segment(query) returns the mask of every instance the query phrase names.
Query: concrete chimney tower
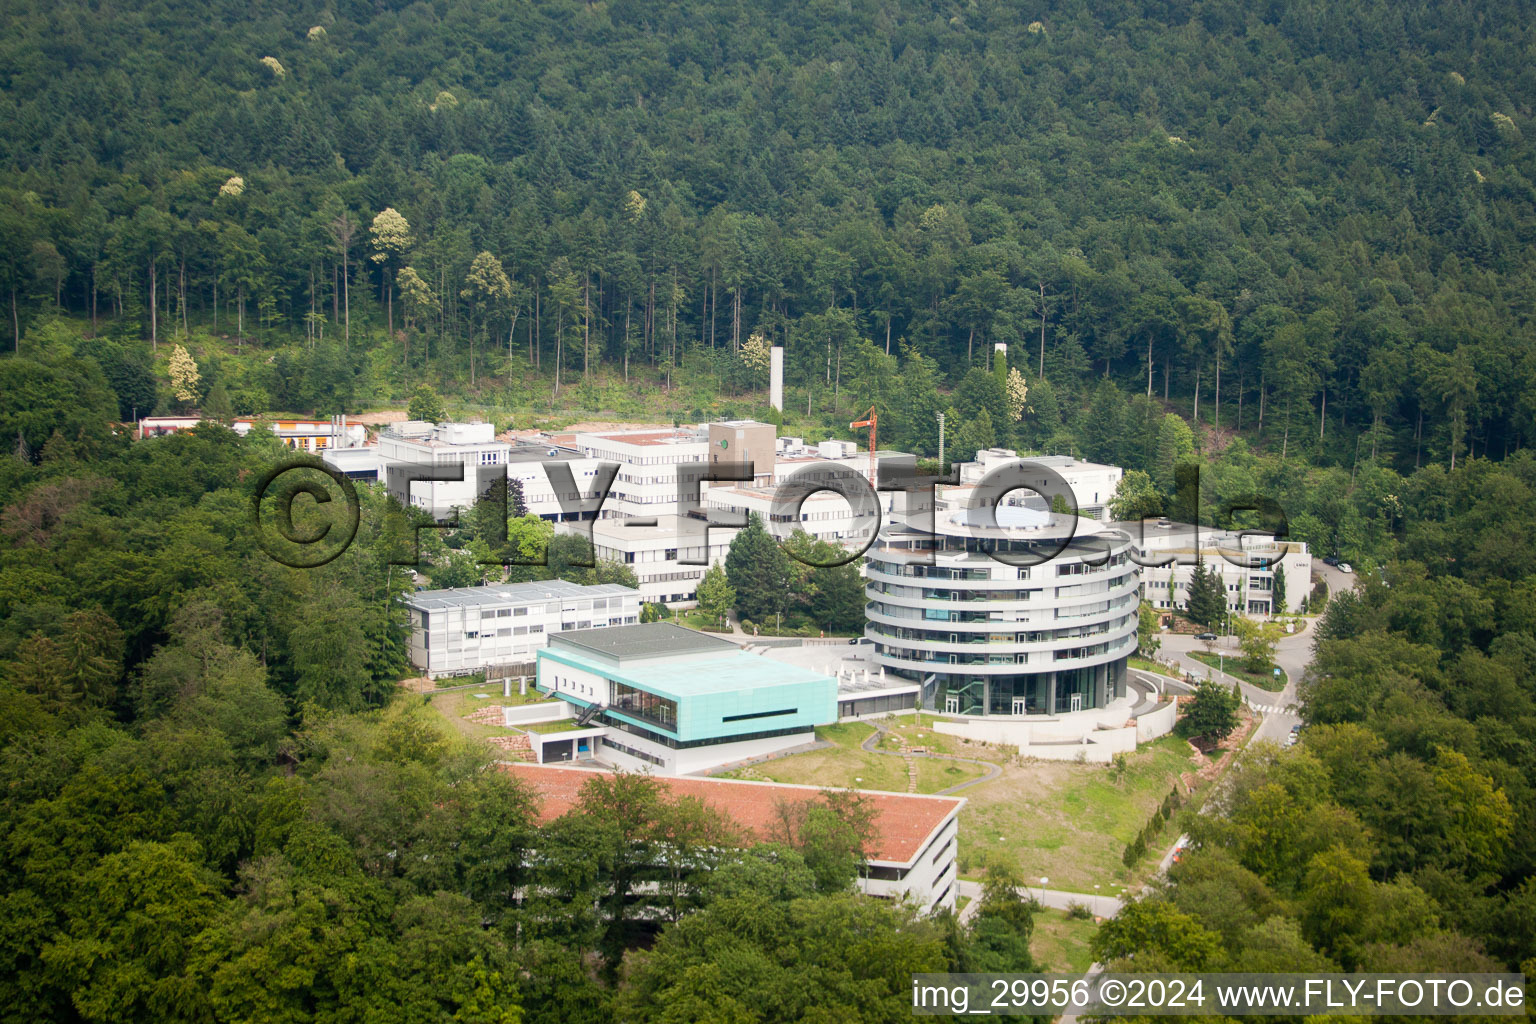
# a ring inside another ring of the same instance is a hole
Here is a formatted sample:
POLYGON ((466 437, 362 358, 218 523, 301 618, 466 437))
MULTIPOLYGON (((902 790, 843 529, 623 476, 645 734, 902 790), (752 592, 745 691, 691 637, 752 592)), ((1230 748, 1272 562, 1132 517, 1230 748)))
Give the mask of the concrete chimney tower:
POLYGON ((770 371, 770 407, 783 412, 783 404, 784 350, 782 346, 773 346, 771 350, 770 371))

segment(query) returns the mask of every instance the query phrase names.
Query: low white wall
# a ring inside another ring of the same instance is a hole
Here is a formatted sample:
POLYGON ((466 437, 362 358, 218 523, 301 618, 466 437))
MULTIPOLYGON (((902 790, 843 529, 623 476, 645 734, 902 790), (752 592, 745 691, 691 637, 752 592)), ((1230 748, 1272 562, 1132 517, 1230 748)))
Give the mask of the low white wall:
POLYGON ((1166 704, 1136 719, 1136 730, 1138 742, 1146 742, 1168 734, 1173 730, 1177 716, 1177 701, 1169 700, 1166 704))
POLYGON ((1100 744, 1094 743, 1050 743, 1021 748, 1021 755, 1041 760, 1106 764, 1111 762, 1116 752, 1100 744))
POLYGON ((575 709, 573 704, 561 699, 533 704, 503 707, 504 725, 509 726, 517 726, 540 722, 556 721, 574 717, 575 709))
POLYGON ((1017 747, 1020 755, 1045 760, 1096 763, 1109 763, 1117 754, 1133 752, 1139 744, 1166 734, 1172 730, 1176 714, 1176 704, 1170 702, 1132 722, 1127 721, 1124 709, 1106 709, 1100 713, 1085 713, 1036 721, 1008 720, 934 721, 934 731, 978 741, 1017 747))

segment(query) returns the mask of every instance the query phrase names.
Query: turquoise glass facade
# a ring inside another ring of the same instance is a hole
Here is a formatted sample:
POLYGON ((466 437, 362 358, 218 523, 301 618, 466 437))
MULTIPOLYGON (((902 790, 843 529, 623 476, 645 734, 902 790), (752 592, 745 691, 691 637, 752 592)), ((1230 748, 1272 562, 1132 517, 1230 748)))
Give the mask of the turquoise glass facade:
MULTIPOLYGON (((617 665, 610 660, 586 657, 580 651, 546 649, 539 652, 541 690, 549 689, 541 684, 553 663, 600 676, 620 685, 609 690, 627 695, 631 710, 626 710, 621 699, 612 700, 602 709, 605 716, 629 723, 640 729, 669 736, 681 744, 744 738, 764 733, 809 729, 837 721, 837 683, 832 677, 738 650, 710 657, 658 658, 617 665), (635 700, 629 690, 653 695, 662 701, 635 700)), ((559 692, 555 695, 583 707, 588 703, 568 693, 559 692)))

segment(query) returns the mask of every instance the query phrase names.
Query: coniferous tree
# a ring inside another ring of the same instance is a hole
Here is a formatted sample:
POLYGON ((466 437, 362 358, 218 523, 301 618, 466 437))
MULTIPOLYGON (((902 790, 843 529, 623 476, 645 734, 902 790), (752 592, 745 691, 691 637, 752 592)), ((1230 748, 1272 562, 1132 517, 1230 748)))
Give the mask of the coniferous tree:
POLYGON ((1202 556, 1198 558, 1190 579, 1185 613, 1193 621, 1204 626, 1212 626, 1221 620, 1226 610, 1226 599, 1219 572, 1207 569, 1202 556))
POLYGON ((790 560, 776 539, 767 532, 760 516, 753 514, 747 525, 732 541, 725 563, 726 578, 735 592, 735 608, 739 617, 760 623, 771 621, 775 615, 782 615, 788 608, 793 575, 790 560))

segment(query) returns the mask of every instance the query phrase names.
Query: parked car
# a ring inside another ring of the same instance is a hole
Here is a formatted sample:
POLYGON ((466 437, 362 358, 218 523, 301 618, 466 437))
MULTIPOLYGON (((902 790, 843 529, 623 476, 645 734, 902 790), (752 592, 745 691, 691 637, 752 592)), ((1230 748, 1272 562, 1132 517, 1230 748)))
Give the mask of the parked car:
POLYGON ((1340 564, 1337 556, 1330 555, 1323 559, 1324 564, 1332 567, 1336 567, 1340 564))
POLYGON ((1196 635, 1196 639, 1202 641, 1214 641, 1217 639, 1217 635, 1212 632, 1204 632, 1196 635))
POLYGON ((1353 571, 1352 566, 1348 563, 1340 562, 1337 567, 1341 573, 1352 573, 1353 571))

